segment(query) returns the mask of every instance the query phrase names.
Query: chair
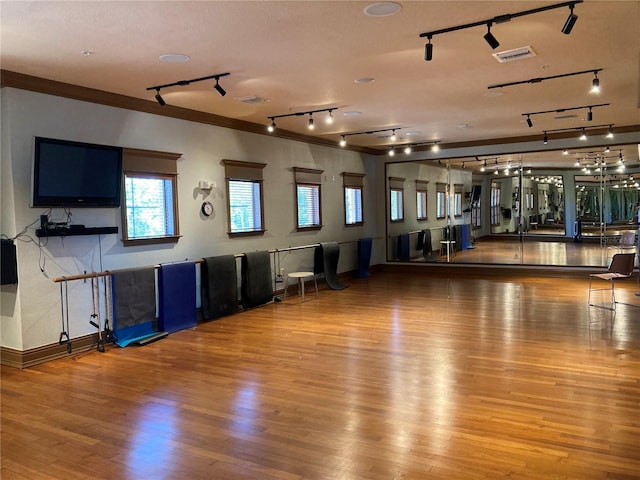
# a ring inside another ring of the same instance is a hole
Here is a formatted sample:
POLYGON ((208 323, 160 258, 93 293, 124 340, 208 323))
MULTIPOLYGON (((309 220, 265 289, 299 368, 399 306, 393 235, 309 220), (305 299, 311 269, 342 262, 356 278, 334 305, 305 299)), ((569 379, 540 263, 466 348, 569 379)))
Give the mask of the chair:
POLYGON ((636 234, 632 231, 626 231, 622 232, 618 246, 620 250, 623 254, 625 250, 631 249, 635 250, 635 238, 636 234))
POLYGON ((635 253, 618 253, 613 256, 611 263, 606 273, 590 274, 588 301, 588 305, 611 310, 616 310, 615 289, 615 281, 621 279, 629 278, 633 274, 635 259, 635 253), (611 290, 611 307, 591 303, 591 295, 592 291, 606 291, 611 290), (609 282, 609 288, 593 288, 592 283, 594 279, 600 279, 609 282))

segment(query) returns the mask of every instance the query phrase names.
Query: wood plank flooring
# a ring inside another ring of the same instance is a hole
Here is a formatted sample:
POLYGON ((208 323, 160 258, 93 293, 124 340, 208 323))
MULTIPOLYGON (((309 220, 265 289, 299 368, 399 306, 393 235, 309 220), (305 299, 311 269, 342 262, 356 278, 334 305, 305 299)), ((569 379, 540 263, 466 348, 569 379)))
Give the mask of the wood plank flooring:
MULTIPOLYGON (((106 353, 89 352, 23 370, 2 367, 1 428, 1 479, 356 479, 379 480, 438 479, 640 479, 640 308, 620 304, 616 313, 586 306, 587 279, 498 277, 384 272, 351 281, 344 291, 320 290, 319 297, 309 291, 303 304, 298 296, 202 324, 143 347, 118 348, 108 344, 106 353)), ((617 284, 618 299, 640 306, 635 279, 617 284)))

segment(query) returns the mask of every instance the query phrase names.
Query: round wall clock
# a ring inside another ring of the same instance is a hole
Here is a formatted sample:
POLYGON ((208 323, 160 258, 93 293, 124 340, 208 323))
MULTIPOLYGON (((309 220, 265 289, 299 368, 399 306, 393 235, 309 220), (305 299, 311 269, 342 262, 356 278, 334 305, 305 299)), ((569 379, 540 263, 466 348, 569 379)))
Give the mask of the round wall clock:
POLYGON ((208 217, 212 214, 214 210, 213 205, 208 201, 206 201, 202 203, 201 210, 202 214, 208 217))

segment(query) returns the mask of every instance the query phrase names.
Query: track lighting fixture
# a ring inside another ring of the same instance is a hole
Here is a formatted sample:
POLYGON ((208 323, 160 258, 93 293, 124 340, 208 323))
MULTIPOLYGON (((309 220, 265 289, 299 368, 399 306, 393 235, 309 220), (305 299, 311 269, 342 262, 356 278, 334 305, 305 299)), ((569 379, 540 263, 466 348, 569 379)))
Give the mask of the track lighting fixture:
POLYGON ((206 80, 215 79, 215 83, 214 88, 220 96, 226 96, 226 91, 220 86, 219 81, 220 78, 231 75, 227 72, 225 73, 217 74, 193 79, 187 80, 182 80, 175 82, 167 84, 150 87, 146 88, 146 90, 156 90, 155 100, 161 105, 165 105, 166 104, 160 95, 160 89, 165 88, 176 86, 186 86, 198 82, 206 80))
POLYGON ((569 5, 570 11, 570 13, 565 22, 561 30, 563 34, 570 34, 574 26, 577 21, 578 17, 573 11, 574 7, 574 3, 569 5))
POLYGON ((438 142, 434 142, 431 148, 431 151, 434 153, 436 153, 440 151, 440 145, 439 147, 438 142))
POLYGON ((491 48, 495 50, 500 44, 496 38, 495 38, 491 32, 491 28, 492 22, 488 22, 487 25, 488 30, 486 34, 484 36, 485 41, 488 43, 491 48))
POLYGON ((548 135, 546 131, 544 133, 543 140, 543 144, 547 145, 548 143, 548 135))
POLYGON ((598 70, 596 70, 592 73, 594 73, 594 79, 592 80, 592 84, 591 93, 600 93, 600 84, 599 79, 597 75, 598 70))
POLYGON ((275 121, 273 117, 269 117, 270 121, 271 119, 271 123, 267 128, 267 130, 271 133, 275 131, 276 126, 275 121))
POLYGON ((318 109, 314 110, 293 113, 278 115, 268 116, 267 118, 271 121, 271 125, 267 127, 268 131, 272 132, 272 126, 275 130, 275 119, 294 116, 302 116, 309 115, 308 124, 308 129, 313 130, 315 126, 314 124, 314 120, 312 116, 315 113, 328 112, 329 116, 327 119, 327 123, 333 123, 333 118, 332 111, 337 110, 336 106, 331 108, 318 109), (330 122, 329 117, 331 120, 330 122))
POLYGON ((343 146, 343 141, 346 146, 346 136, 363 135, 367 135, 386 132, 392 132, 391 139, 394 140, 396 135, 395 132, 401 128, 389 128, 387 129, 383 129, 375 130, 360 132, 346 133, 341 135, 340 145, 343 146))
POLYGON ((395 154, 395 150, 392 148, 391 148, 388 153, 389 156, 394 156, 395 154))
MULTIPOLYGON (((543 77, 537 77, 526 80, 512 82, 501 84, 492 85, 487 87, 489 89, 501 88, 511 86, 519 85, 524 84, 528 84, 541 83, 542 81, 580 75, 593 73, 597 78, 597 73, 603 69, 601 68, 596 69, 560 74, 551 76, 543 77)), ((597 84, 599 88, 599 81, 596 77, 597 83, 592 81, 591 92, 595 93, 594 89, 594 85, 597 84)))
POLYGON ((157 92, 155 96, 156 101, 158 102, 160 106, 162 106, 166 105, 166 103, 160 94, 160 88, 157 88, 156 91, 157 92))
POLYGON ((570 7, 570 14, 565 23, 562 29, 562 33, 569 34, 576 22, 578 17, 573 13, 573 9, 576 4, 584 2, 582 0, 574 0, 518 12, 512 14, 508 13, 484 20, 428 32, 420 33, 419 38, 428 38, 428 42, 425 46, 425 53, 424 57, 425 61, 432 61, 433 48, 431 41, 433 36, 479 26, 486 25, 488 30, 484 38, 493 50, 498 47, 499 43, 491 33, 490 29, 493 23, 497 24, 507 22, 515 18, 534 14, 568 6, 570 7))
POLYGON ((485 172, 486 170, 486 159, 480 169, 481 172, 485 172))
POLYGON ((328 115, 326 119, 326 123, 330 125, 334 123, 334 118, 332 114, 332 110, 329 110, 328 115))
POLYGON ((593 116, 592 109, 599 107, 609 106, 610 104, 607 103, 605 104, 587 105, 575 107, 559 108, 560 109, 551 110, 536 112, 531 112, 523 113, 522 116, 527 116, 526 122, 529 127, 533 127, 533 123, 530 118, 531 116, 536 115, 546 114, 553 113, 561 113, 569 111, 584 109, 588 109, 587 117, 587 121, 591 121, 593 116))
POLYGON ((343 135, 339 143, 341 147, 345 147, 347 144, 347 142, 345 136, 343 135))
POLYGON ((583 127, 582 132, 579 138, 582 141, 586 141, 587 139, 587 137, 585 129, 583 127))
POLYGON ((412 149, 410 145, 409 145, 404 148, 404 153, 408 155, 412 153, 412 149))
POLYGON ((392 131, 392 135, 390 136, 390 140, 392 141, 396 141, 397 139, 396 133, 395 129, 393 130, 392 131))
POLYGON ((226 95, 226 91, 219 85, 219 78, 217 77, 215 78, 216 82, 214 88, 219 94, 219 95, 224 97, 226 95))
POLYGON ((425 61, 431 61, 433 57, 433 46, 431 42, 431 36, 428 36, 428 42, 425 46, 425 55, 424 57, 425 61))
POLYGON ((611 125, 609 125, 607 136, 605 137, 610 139, 614 137, 613 128, 613 126, 611 125))

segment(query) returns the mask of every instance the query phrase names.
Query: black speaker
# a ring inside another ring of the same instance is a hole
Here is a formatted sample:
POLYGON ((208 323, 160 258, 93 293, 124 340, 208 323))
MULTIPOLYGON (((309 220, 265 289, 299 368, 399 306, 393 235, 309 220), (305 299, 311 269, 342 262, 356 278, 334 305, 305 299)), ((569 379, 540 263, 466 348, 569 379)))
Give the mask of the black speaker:
POLYGON ((16 247, 12 240, 3 239, 1 240, 0 261, 1 273, 0 284, 4 285, 7 284, 17 284, 18 282, 17 264, 16 247))

